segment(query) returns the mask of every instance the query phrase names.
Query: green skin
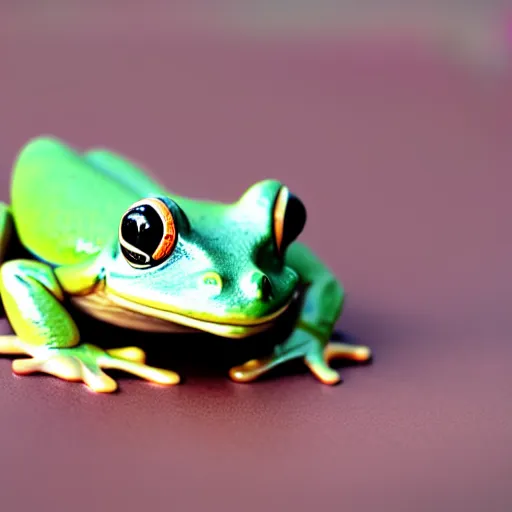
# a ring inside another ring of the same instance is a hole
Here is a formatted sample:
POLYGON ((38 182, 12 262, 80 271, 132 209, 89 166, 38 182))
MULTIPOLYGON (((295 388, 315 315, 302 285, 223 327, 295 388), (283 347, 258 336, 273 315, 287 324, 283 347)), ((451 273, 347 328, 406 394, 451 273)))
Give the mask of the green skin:
POLYGON ((334 357, 366 362, 371 355, 368 347, 331 342, 330 337, 342 310, 344 294, 342 286, 320 260, 303 244, 293 240, 280 259, 275 247, 274 208, 282 184, 271 179, 252 185, 235 203, 225 204, 188 199, 171 194, 133 162, 106 150, 98 149, 81 153, 55 138, 40 137, 30 141, 19 153, 13 168, 10 208, 0 202, 0 292, 6 313, 15 334, 0 337, 0 353, 32 356, 13 361, 13 371, 18 374, 45 372, 66 380, 83 382, 94 392, 112 392, 118 385, 103 369, 120 369, 159 384, 172 386, 181 380, 175 372, 146 366, 144 353, 136 347, 108 350, 82 342, 78 328, 62 301, 68 297, 85 312, 104 321, 140 330, 167 332, 199 330, 226 337, 245 338, 269 328, 287 308, 300 284, 307 285, 303 302, 293 333, 266 358, 252 360, 230 370, 229 376, 238 383, 251 381, 286 361, 301 358, 321 382, 335 385, 341 377, 328 363, 334 357), (178 236, 173 252, 164 262, 147 269, 133 268, 120 251, 119 227, 122 217, 135 202, 152 197, 170 198, 182 210, 174 215, 178 236), (13 229, 34 259, 4 261, 5 250, 13 229))

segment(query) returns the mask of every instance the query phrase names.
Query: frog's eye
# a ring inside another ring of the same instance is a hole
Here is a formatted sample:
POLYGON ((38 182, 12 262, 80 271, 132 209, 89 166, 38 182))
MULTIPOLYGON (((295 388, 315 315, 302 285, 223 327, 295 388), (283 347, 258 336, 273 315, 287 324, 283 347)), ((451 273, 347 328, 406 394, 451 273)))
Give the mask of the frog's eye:
POLYGON ((176 227, 173 216, 169 208, 162 200, 155 198, 149 198, 136 203, 124 214, 119 227, 119 240, 122 253, 130 265, 136 268, 148 268, 164 261, 172 252, 177 238, 176 227))
POLYGON ((279 255, 283 255, 287 248, 298 236, 304 228, 307 216, 305 206, 299 198, 289 192, 288 187, 282 186, 279 192, 274 206, 273 219, 274 237, 279 255))

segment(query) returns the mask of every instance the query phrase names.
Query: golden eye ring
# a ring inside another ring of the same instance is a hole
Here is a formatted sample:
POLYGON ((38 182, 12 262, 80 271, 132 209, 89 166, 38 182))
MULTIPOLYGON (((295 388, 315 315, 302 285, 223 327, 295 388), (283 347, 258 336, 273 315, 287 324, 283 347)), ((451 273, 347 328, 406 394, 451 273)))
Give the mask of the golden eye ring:
POLYGON ((136 268, 147 268, 162 262, 172 253, 177 239, 177 232, 176 225, 173 215, 168 206, 163 200, 156 198, 146 198, 133 204, 123 216, 119 226, 119 240, 122 252, 129 264, 136 268))
POLYGON ((278 193, 274 204, 273 215, 273 230, 275 243, 278 254, 282 256, 288 247, 299 235, 302 231, 305 225, 307 217, 305 206, 299 198, 292 194, 286 186, 282 186, 278 193))

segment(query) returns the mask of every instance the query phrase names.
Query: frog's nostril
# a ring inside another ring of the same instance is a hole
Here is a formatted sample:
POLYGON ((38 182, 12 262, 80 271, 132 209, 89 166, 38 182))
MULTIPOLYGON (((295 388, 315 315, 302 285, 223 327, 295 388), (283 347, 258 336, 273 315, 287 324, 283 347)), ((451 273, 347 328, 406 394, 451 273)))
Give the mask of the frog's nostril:
POLYGON ((263 301, 269 300, 272 296, 273 292, 271 283, 268 277, 264 274, 260 272, 255 272, 252 276, 251 280, 253 285, 255 288, 255 293, 256 297, 263 301))
POLYGON ((261 283, 261 288, 262 300, 266 300, 271 297, 272 293, 272 287, 270 281, 266 275, 265 274, 262 278, 261 283))

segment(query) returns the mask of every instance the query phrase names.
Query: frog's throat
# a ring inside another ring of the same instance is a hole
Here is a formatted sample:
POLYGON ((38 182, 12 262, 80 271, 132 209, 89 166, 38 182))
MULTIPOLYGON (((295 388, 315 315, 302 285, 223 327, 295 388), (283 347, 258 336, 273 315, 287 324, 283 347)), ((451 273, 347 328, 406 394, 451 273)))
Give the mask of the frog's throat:
POLYGON ((117 325, 143 331, 163 332, 203 331, 219 336, 230 338, 244 338, 264 331, 272 327, 277 319, 287 310, 290 305, 291 301, 278 310, 271 314, 251 322, 239 325, 202 320, 174 312, 167 311, 134 302, 120 296, 102 287, 90 294, 72 297, 75 305, 89 314, 101 320, 117 325))

